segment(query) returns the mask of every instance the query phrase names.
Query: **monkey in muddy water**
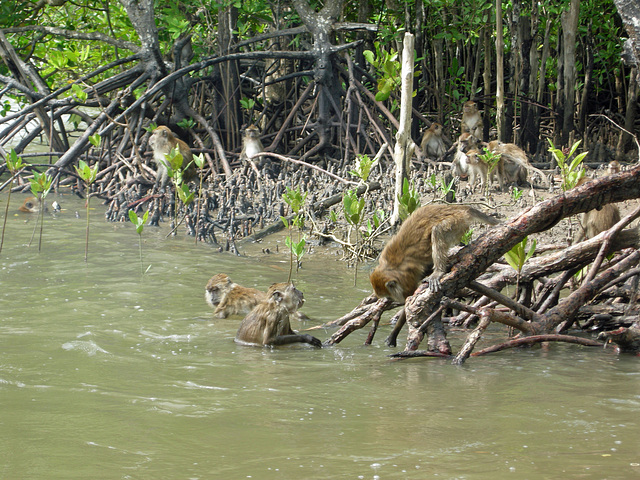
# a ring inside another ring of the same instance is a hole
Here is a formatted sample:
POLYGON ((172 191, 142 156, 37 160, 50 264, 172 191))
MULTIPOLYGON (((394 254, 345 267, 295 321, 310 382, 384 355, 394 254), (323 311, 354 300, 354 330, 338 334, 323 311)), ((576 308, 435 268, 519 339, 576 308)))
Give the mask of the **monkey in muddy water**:
POLYGON ((164 188, 168 181, 168 172, 166 164, 168 163, 166 156, 177 146, 183 158, 182 167, 185 169, 183 173, 183 181, 187 182, 196 176, 196 170, 191 150, 185 142, 177 138, 167 126, 159 126, 153 132, 149 140, 149 146, 153 152, 153 160, 157 166, 157 172, 155 186, 157 187, 164 188))
POLYGON ((235 338, 236 342, 242 344, 268 346, 275 346, 296 343, 305 343, 317 347, 322 347, 322 341, 308 334, 298 334, 290 327, 290 316, 300 308, 304 302, 304 295, 290 283, 276 283, 271 286, 266 294, 267 298, 258 304, 242 321, 235 338))
POLYGON ((214 315, 218 318, 226 318, 232 315, 247 315, 254 307, 267 298, 265 293, 256 289, 244 287, 235 283, 225 274, 216 274, 208 282, 205 289, 205 299, 210 306, 215 309, 214 315))
POLYGON ((386 297, 403 304, 406 298, 413 294, 423 278, 430 274, 428 280, 429 288, 434 291, 439 289, 439 281, 446 271, 448 249, 459 242, 463 234, 467 232, 473 223, 477 222, 494 225, 499 223, 496 219, 468 206, 458 205, 427 205, 418 209, 404 222, 396 235, 387 243, 381 254, 379 264, 370 276, 370 281, 378 298, 386 297))

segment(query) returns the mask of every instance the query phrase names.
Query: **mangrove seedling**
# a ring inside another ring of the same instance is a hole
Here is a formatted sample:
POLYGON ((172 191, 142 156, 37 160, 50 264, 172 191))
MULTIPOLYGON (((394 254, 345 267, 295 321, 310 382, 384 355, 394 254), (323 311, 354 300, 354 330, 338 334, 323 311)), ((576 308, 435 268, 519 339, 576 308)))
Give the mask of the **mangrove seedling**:
POLYGON ((196 223, 195 242, 197 245, 198 239, 199 221, 200 217, 202 197, 202 187, 204 176, 204 169, 205 159, 202 153, 193 156, 193 161, 198 169, 199 181, 197 210, 196 223))
POLYGON ((501 154, 493 152, 485 147, 483 154, 477 156, 488 165, 487 179, 485 187, 487 196, 490 192, 491 174, 497 165, 501 157, 501 154))
POLYGON ((551 139, 548 139, 550 146, 549 150, 552 154, 561 171, 562 179, 562 191, 568 191, 575 187, 580 179, 585 176, 585 170, 582 163, 588 152, 584 152, 579 154, 574 157, 576 151, 582 140, 579 140, 572 145, 567 154, 561 149, 555 148, 551 139))
MULTIPOLYGON (((134 225, 139 236, 139 249, 140 261, 141 275, 143 276, 145 272, 143 266, 142 243, 141 237, 144 227, 144 226, 148 219, 149 211, 145 211, 142 217, 138 217, 134 210, 130 210, 129 213, 130 222, 134 225)), ((150 264, 146 271, 148 271, 151 266, 150 264)))
POLYGON ((522 268, 535 252, 536 246, 536 241, 534 238, 528 251, 526 248, 528 241, 528 237, 525 237, 522 241, 518 243, 508 252, 504 255, 507 262, 517 273, 516 288, 516 292, 519 292, 519 285, 522 268))
MULTIPOLYGON (((92 168, 88 166, 88 164, 82 160, 79 160, 78 164, 75 168, 79 176, 84 182, 86 185, 86 228, 85 251, 85 262, 88 262, 89 227, 90 197, 91 197, 90 186, 96 179, 98 168, 97 164, 92 168)), ((98 137, 98 146, 100 141, 98 137)))
MULTIPOLYGON (((6 160, 6 164, 9 171, 10 171, 11 177, 9 184, 11 185, 14 181, 17 176, 28 164, 22 163, 22 158, 18 156, 14 149, 11 150, 6 160)), ((11 188, 8 189, 7 201, 5 209, 5 214, 3 224, 2 235, 0 241, 0 253, 2 250, 7 220, 11 195, 11 188)))
POLYGON ((291 221, 281 215, 281 219, 285 227, 289 230, 289 234, 285 239, 285 243, 290 250, 290 268, 288 282, 290 282, 292 275, 293 257, 295 254, 296 260, 296 271, 298 271, 306 244, 306 236, 301 234, 304 227, 304 218, 303 207, 309 192, 303 194, 300 188, 292 189, 286 186, 286 191, 282 196, 283 199, 289 206, 294 215, 291 221), (292 227, 296 227, 298 234, 298 242, 292 241, 292 227))
MULTIPOLYGON (((41 173, 34 171, 34 178, 29 179, 31 186, 31 191, 39 200, 39 206, 40 232, 38 250, 40 253, 42 241, 44 216, 44 201, 50 190, 52 185, 53 178, 45 172, 41 173)), ((37 221, 29 244, 30 246, 35 234, 35 229, 37 226, 37 221)))
POLYGON ((399 205, 399 211, 400 219, 403 221, 411 215, 415 209, 419 208, 421 204, 420 196, 413 184, 410 185, 408 179, 404 177, 402 195, 398 195, 399 205))

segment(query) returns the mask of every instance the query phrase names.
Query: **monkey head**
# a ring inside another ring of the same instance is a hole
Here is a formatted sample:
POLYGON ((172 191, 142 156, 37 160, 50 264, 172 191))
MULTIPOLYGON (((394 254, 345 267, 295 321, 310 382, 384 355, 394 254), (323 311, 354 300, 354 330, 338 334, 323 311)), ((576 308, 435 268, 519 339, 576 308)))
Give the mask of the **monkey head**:
POLYGON ((208 304, 213 308, 217 306, 233 287, 234 285, 230 278, 225 274, 216 274, 208 282, 205 289, 205 298, 208 304))
POLYGON ((297 289, 290 283, 274 283, 269 289, 267 293, 268 302, 273 304, 280 308, 283 308, 290 313, 294 312, 302 306, 304 302, 304 297, 302 292, 297 289))

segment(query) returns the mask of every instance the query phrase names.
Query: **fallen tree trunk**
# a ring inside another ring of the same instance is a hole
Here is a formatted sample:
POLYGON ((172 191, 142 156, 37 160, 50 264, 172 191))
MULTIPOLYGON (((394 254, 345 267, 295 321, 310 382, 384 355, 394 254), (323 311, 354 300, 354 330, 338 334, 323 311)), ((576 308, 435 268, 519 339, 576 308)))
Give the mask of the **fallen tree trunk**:
MULTIPOLYGON (((526 336, 549 335, 562 324, 568 326, 576 317, 581 307, 602 291, 628 279, 622 273, 634 272, 640 260, 640 234, 636 228, 617 233, 616 227, 589 240, 554 253, 533 259, 523 268, 519 280, 521 284, 544 278, 552 273, 563 272, 559 277, 547 281, 550 287, 543 298, 538 300, 533 311, 533 305, 522 305, 506 299, 497 292, 507 285, 516 283, 517 275, 510 267, 497 265, 497 270, 484 276, 483 284, 473 283, 506 252, 528 235, 549 229, 566 217, 587 211, 607 203, 640 198, 640 165, 624 173, 599 179, 535 205, 509 222, 496 226, 454 255, 451 260, 452 268, 441 280, 441 289, 436 292, 430 291, 427 284, 421 284, 412 297, 408 298, 404 309, 409 327, 404 357, 416 350, 426 334, 428 338, 428 351, 450 356, 451 351, 439 313, 443 310, 441 303, 444 297, 455 298, 469 287, 489 296, 493 300, 517 311, 520 315, 488 308, 480 312, 492 321, 502 323, 518 329, 526 336), (559 304, 552 293, 560 290, 574 273, 597 258, 603 245, 611 252, 630 248, 617 256, 592 278, 559 304)), ((368 308, 360 308, 359 314, 344 323, 341 329, 332 336, 327 343, 337 343, 353 331, 366 325, 371 319, 378 318, 381 310, 392 308, 391 302, 377 302, 368 308)), ((392 346, 396 339, 390 338, 386 342, 392 346)), ((629 221, 623 219, 618 227, 629 221)), ((482 305, 489 303, 486 297, 482 305)), ((393 332, 400 331, 397 325, 393 332)))

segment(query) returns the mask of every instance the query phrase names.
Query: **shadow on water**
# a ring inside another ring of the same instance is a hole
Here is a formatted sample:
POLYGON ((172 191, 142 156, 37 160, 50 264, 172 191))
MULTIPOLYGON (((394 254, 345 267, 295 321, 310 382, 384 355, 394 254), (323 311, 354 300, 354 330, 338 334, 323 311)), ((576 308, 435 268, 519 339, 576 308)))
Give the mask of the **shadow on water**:
MULTIPOLYGON (((144 265, 152 268, 141 278, 137 236, 131 224, 106 224, 99 201, 92 213, 88 265, 84 263, 84 212, 81 200, 65 197, 58 200, 66 210, 46 216, 42 253, 27 245, 36 217, 11 212, 0 262, 0 478, 256 478, 261 479, 404 478, 636 478, 640 473, 640 430, 636 416, 640 405, 640 373, 635 359, 569 345, 505 352, 472 360, 459 369, 438 358, 393 362, 386 356, 398 350, 384 347, 385 325, 370 347, 362 346, 367 331, 355 332, 337 347, 321 349, 303 347, 274 349, 240 346, 232 342, 240 319, 214 320, 202 294, 209 276, 224 271, 240 284, 263 289, 288 277, 288 260, 281 239, 269 239, 272 252, 280 241, 280 254, 262 255, 263 244, 243 247, 248 256, 236 257, 185 238, 166 238, 167 225, 143 230, 144 265)), ((296 330, 320 324, 345 314, 368 293, 366 265, 360 270, 358 285, 353 287, 353 273, 331 253, 306 255, 295 282, 305 294, 304 312, 313 320, 293 325, 296 330)), ((451 332, 454 349, 464 340, 464 332, 451 332)), ((323 340, 333 332, 314 331, 323 340)))

